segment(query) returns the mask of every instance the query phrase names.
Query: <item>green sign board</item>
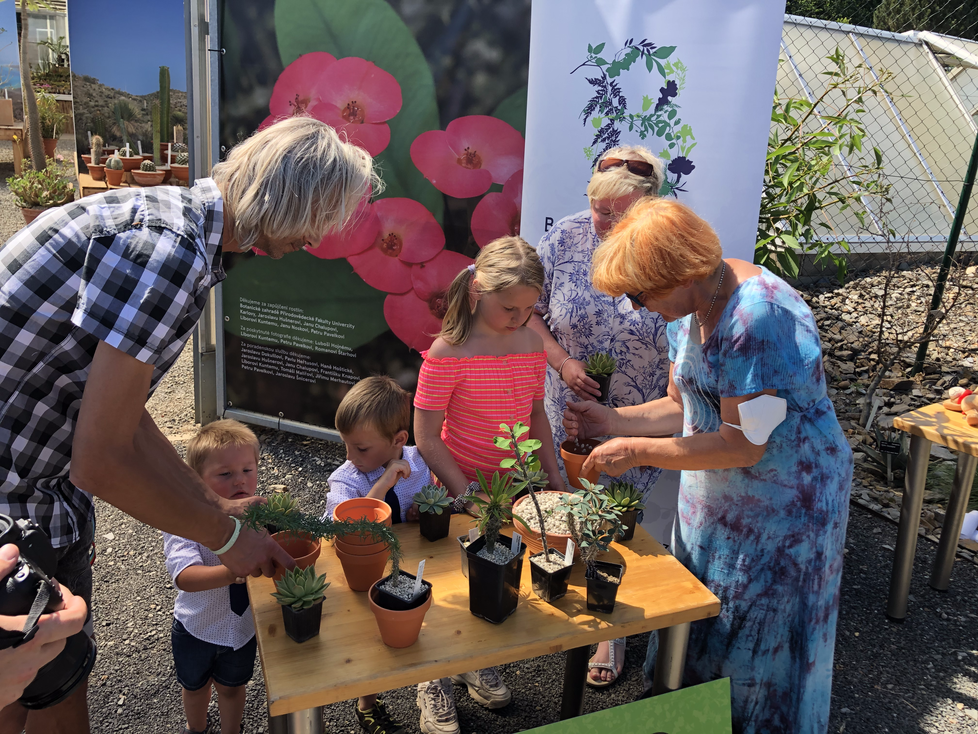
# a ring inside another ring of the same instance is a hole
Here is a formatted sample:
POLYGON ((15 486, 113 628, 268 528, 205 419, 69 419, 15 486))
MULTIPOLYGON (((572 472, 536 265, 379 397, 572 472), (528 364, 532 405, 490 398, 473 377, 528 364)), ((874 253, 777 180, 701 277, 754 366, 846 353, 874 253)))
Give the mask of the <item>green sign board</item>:
POLYGON ((731 734, 730 682, 728 678, 711 682, 619 706, 530 730, 535 734, 621 734, 731 734))

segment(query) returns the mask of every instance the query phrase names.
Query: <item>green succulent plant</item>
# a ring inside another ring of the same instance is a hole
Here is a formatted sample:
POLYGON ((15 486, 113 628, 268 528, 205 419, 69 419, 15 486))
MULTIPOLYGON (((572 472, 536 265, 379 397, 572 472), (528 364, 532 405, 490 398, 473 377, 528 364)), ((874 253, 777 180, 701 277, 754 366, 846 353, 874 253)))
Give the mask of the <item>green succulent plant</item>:
POLYGON ((610 354, 599 352, 592 355, 585 364, 585 370, 587 374, 594 375, 611 375, 615 370, 617 366, 617 362, 610 354))
POLYGON ((632 483, 625 481, 614 481, 609 484, 607 491, 608 497, 616 508, 622 513, 634 510, 641 510, 645 508, 641 494, 632 483))
POLYGON ((581 551, 581 555, 591 573, 595 570, 594 564, 599 552, 607 551, 615 536, 622 532, 622 525, 619 512, 600 484, 593 484, 584 478, 580 478, 583 488, 564 498, 557 511, 566 512, 571 534, 581 551))
POLYGON ((123 170, 123 163, 121 159, 118 155, 111 155, 107 160, 106 164, 106 168, 113 170, 123 170))
POLYGON ((144 160, 140 165, 140 170, 144 172, 156 172, 157 168, 154 162, 150 160, 144 160))
POLYGON ((291 496, 288 492, 280 492, 272 494, 268 497, 267 506, 273 511, 285 514, 298 512, 298 503, 291 496))
POLYGON ((275 582, 276 590, 272 595, 280 605, 292 607, 296 611, 310 608, 324 597, 325 590, 329 585, 324 574, 317 576, 315 572, 315 566, 310 566, 304 569, 294 568, 286 572, 281 579, 275 582))
POLYGON ((96 134, 91 139, 91 162, 95 165, 100 165, 104 142, 102 137, 96 134))
POLYGON ((512 499, 521 487, 514 482, 510 474, 500 475, 498 471, 493 473, 491 480, 487 481, 480 469, 476 470, 479 485, 486 497, 473 496, 472 501, 476 507, 479 532, 484 535, 486 539, 485 547, 488 553, 492 553, 498 540, 499 533, 503 524, 512 520, 512 499))
POLYGON ((446 508, 451 504, 445 489, 434 485, 425 485, 422 490, 414 495, 413 500, 414 504, 418 506, 419 513, 431 513, 437 515, 441 515, 446 508))
POLYGON ((185 166, 189 165, 189 154, 186 152, 176 153, 176 157, 174 163, 177 165, 185 166))

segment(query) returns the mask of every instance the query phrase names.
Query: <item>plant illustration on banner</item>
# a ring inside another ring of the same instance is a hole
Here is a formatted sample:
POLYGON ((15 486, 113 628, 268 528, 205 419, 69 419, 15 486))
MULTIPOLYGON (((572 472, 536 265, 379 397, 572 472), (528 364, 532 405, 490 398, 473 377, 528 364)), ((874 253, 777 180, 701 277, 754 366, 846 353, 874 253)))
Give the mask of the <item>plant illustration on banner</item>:
MULTIPOLYGON (((384 179, 385 191, 362 200, 350 223, 341 231, 327 236, 305 256, 295 256, 295 268, 318 268, 317 260, 346 260, 356 275, 378 295, 374 302, 394 335, 410 349, 426 350, 440 330, 451 280, 474 259, 456 250, 472 253, 497 237, 519 233, 524 145, 522 132, 499 116, 469 114, 440 125, 435 86, 428 63, 410 30, 385 0, 362 0, 354 7, 325 0, 278 0, 275 7, 276 35, 284 69, 275 81, 262 128, 291 115, 306 114, 332 126, 343 138, 369 152, 384 179), (466 213, 467 239, 446 249, 447 209, 466 213)), ((521 107, 508 100, 506 114, 521 107)))
POLYGON ((592 168, 605 152, 622 144, 622 132, 636 134, 642 142, 651 137, 663 141, 665 147, 657 155, 665 162, 668 174, 660 191, 661 196, 686 192, 684 177, 689 177, 695 168, 690 154, 696 144, 691 126, 682 121, 677 100, 686 85, 687 68, 680 59, 670 60, 677 46, 657 46, 647 39, 637 42, 631 37, 609 60, 602 56, 606 43, 588 44, 586 60, 569 73, 573 74, 583 68, 597 70, 597 75, 585 77, 593 92, 580 115, 586 127, 589 123, 595 131, 591 144, 583 149, 592 168), (630 112, 628 102, 619 82, 622 74, 629 71, 638 60, 644 60, 647 73, 658 73, 663 78, 657 99, 643 94, 641 112, 630 112))

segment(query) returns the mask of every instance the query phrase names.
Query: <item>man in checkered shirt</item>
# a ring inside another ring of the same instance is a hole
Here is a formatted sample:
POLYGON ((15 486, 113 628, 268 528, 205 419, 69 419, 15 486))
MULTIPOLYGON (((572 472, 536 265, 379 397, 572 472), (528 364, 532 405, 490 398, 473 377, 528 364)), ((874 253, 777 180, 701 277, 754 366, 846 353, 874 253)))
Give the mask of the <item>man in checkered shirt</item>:
MULTIPOLYGON (((92 577, 87 554, 93 537, 93 494, 159 530, 194 540, 220 554, 222 562, 238 576, 272 574, 273 561, 291 567, 294 562, 266 535, 242 528, 237 518, 251 501, 226 501, 208 489, 179 456, 145 409, 145 402, 180 353, 198 321, 210 289, 224 278, 221 251, 246 251, 254 246, 274 258, 317 244, 324 234, 341 228, 371 187, 380 188, 368 154, 340 140, 331 127, 307 117, 293 117, 268 127, 235 147, 213 170, 213 179, 201 179, 191 188, 161 187, 109 191, 45 212, 0 250, 0 513, 33 520, 48 534, 60 558, 56 578, 91 605, 92 577)), ((85 684, 62 703, 29 714, 33 731, 89 732, 85 684)), ((0 712, 0 722, 26 722, 27 710, 14 703, 0 712)))

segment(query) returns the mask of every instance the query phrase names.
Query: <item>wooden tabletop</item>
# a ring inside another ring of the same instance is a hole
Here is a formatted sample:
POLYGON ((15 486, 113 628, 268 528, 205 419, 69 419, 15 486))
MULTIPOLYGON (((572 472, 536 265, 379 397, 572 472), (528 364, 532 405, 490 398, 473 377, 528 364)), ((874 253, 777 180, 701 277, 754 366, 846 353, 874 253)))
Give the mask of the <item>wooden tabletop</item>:
POLYGON ((896 417, 893 422, 894 428, 912 435, 925 438, 954 450, 974 456, 978 456, 978 428, 970 427, 961 413, 945 410, 941 404, 933 404, 896 417))
POLYGON ((280 715, 494 665, 502 664, 718 615, 721 602, 640 526, 627 544, 615 544, 602 559, 627 565, 614 613, 607 615, 586 610, 586 590, 581 563, 572 573, 568 594, 554 605, 543 602, 532 591, 528 558, 524 560, 519 606, 514 615, 498 626, 473 616, 469 610, 468 580, 460 571, 460 549, 455 537, 466 534, 473 521, 468 515, 453 516, 450 537, 433 543, 421 537, 417 523, 393 526, 400 536, 404 555, 403 568, 413 573, 422 558, 426 559, 424 578, 433 584, 434 599, 417 642, 404 650, 384 646, 365 594, 350 591, 330 543, 325 543, 316 567, 319 574, 326 573, 331 584, 326 592, 320 636, 299 645, 284 634, 281 609, 270 595, 275 589, 270 578, 247 579, 271 715, 280 715))

